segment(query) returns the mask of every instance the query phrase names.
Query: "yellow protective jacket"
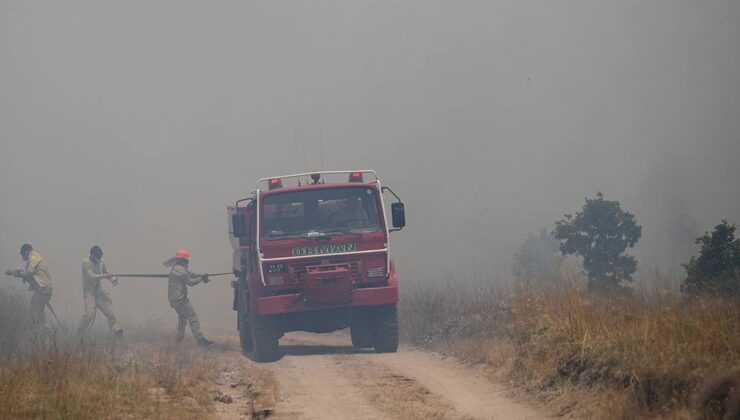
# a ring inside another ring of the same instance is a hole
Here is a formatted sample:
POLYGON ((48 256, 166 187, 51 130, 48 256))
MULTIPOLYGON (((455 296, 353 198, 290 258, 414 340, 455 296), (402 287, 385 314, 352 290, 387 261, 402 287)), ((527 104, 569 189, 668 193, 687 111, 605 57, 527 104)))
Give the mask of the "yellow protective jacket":
MULTIPOLYGON (((32 280, 41 288, 47 288, 51 289, 51 284, 52 280, 49 269, 42 257, 35 251, 31 251, 25 269, 17 269, 13 274, 14 276, 22 278, 27 281, 32 280)), ((34 286, 29 283, 29 290, 33 290, 34 286)))

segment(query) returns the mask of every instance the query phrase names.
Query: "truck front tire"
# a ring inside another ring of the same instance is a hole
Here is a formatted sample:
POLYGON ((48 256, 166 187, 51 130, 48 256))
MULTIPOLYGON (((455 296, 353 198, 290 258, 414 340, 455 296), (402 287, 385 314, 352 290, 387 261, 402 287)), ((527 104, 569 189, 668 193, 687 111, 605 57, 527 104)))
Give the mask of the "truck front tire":
POLYGON ((248 353, 252 350, 253 346, 251 328, 250 322, 248 320, 247 315, 240 310, 237 310, 237 323, 239 334, 241 348, 244 353, 248 353))
POLYGON ((399 333, 397 309, 396 305, 376 307, 373 322, 373 339, 376 352, 382 353, 397 352, 399 341, 399 333))
POLYGON ((350 322, 350 332, 352 345, 356 348, 370 348, 374 346, 373 339, 373 321, 372 312, 365 310, 357 310, 352 314, 352 318, 350 322))
POLYGON ((259 362, 270 362, 278 360, 280 355, 279 350, 279 339, 280 335, 278 329, 277 318, 269 316, 252 316, 250 322, 252 341, 251 358, 259 362))
MULTIPOLYGON (((240 286, 234 289, 234 304, 237 314, 237 328, 239 332, 240 345, 243 352, 248 353, 252 351, 253 346, 253 342, 250 322, 249 321, 249 309, 248 305, 249 297, 246 291, 246 286, 240 286)), ((240 281, 244 282, 244 278, 240 281)))

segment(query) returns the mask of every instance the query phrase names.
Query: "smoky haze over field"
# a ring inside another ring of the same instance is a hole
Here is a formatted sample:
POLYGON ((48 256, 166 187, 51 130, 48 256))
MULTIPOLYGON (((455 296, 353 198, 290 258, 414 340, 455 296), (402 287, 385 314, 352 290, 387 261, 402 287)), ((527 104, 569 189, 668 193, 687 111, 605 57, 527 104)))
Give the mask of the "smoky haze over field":
MULTIPOLYGON (((740 1, 606 1, 526 2, 337 2, 265 3, 139 2, 57 3, 1 2, 0 13, 0 261, 3 269, 19 266, 18 245, 29 241, 48 260, 55 282, 54 305, 76 317, 81 309, 80 263, 92 243, 102 245, 112 271, 164 272, 161 262, 182 246, 192 251, 194 271, 229 271, 232 253, 226 236, 226 205, 250 193, 257 178, 305 169, 320 168, 323 159, 325 169, 373 168, 406 202, 409 227, 391 238, 401 280, 509 272, 514 249, 530 233, 581 207, 584 197, 602 191, 636 215, 644 230, 637 252, 641 263, 675 268, 694 248, 685 242, 725 218, 740 223, 740 1)), ((166 280, 124 280, 112 293, 119 314, 128 319, 171 314, 166 298, 166 280)), ((232 326, 231 289, 223 277, 190 292, 204 323, 232 326)))

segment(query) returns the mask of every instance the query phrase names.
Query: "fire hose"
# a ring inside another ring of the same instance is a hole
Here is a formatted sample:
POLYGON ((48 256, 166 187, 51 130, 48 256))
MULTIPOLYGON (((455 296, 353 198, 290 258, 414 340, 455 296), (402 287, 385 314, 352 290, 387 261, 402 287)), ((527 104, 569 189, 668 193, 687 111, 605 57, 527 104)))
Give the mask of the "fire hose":
MULTIPOLYGON (((151 274, 129 273, 123 274, 115 274, 113 278, 169 278, 169 274, 151 274)), ((207 278, 228 275, 233 275, 233 272, 223 272, 225 273, 205 274, 204 273, 203 277, 207 278)), ((207 283, 207 280, 203 281, 207 283)))
MULTIPOLYGON (((116 274, 110 279, 113 281, 117 281, 118 278, 168 278, 170 274, 155 274, 125 273, 123 274, 116 274)), ((96 305, 91 322, 90 322, 85 330, 91 329, 94 324, 98 308, 97 307, 97 294, 99 287, 99 282, 96 286, 95 295, 96 305)), ((232 274, 230 271, 225 273, 203 274, 206 279, 212 276, 220 276, 232 274)), ((203 281, 206 283, 209 281, 205 280, 203 281)))

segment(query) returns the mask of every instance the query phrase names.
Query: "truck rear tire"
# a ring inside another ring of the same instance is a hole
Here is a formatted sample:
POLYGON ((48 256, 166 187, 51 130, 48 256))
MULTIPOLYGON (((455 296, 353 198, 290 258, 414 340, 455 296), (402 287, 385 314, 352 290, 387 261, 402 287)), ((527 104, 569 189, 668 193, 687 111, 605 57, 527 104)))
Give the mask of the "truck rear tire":
POLYGON ((373 339, 376 352, 382 353, 397 352, 399 341, 399 333, 397 309, 395 304, 390 306, 384 306, 376 308, 373 321, 373 339))
POLYGON ((279 356, 279 339, 280 335, 278 329, 277 318, 269 316, 252 316, 249 323, 251 328, 252 343, 251 358, 259 362, 270 362, 278 360, 279 356))
POLYGON ((358 348, 370 348, 374 346, 373 340, 372 313, 365 310, 358 310, 352 314, 352 318, 350 322, 350 334, 353 347, 358 348))

